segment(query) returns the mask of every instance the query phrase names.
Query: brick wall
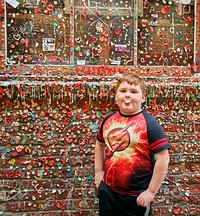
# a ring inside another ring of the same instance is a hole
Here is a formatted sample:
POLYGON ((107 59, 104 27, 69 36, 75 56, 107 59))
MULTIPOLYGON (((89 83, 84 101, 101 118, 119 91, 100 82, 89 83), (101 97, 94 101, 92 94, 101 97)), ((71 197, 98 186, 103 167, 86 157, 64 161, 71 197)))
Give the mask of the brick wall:
MULTIPOLYGON (((98 201, 95 197, 93 183, 94 172, 93 167, 95 138, 99 122, 106 113, 116 109, 113 96, 114 91, 113 82, 115 78, 114 74, 118 71, 121 73, 130 72, 127 68, 110 67, 68 68, 63 67, 53 71, 51 67, 26 67, 21 65, 16 67, 5 67, 4 62, 5 57, 4 42, 4 33, 3 10, 1 6, 0 13, 2 18, 0 22, 1 32, 0 67, 1 71, 0 88, 0 215, 32 216, 41 215, 49 216, 62 215, 72 216, 79 215, 98 215, 98 201), (72 76, 79 73, 80 77, 72 76), (61 73, 70 75, 65 77, 61 73)), ((168 174, 151 208, 152 215, 200 215, 199 204, 199 172, 200 168, 199 159, 199 141, 200 121, 199 117, 200 95, 199 79, 193 77, 193 73, 189 70, 184 68, 164 68, 144 69, 136 68, 134 72, 147 77, 148 97, 144 108, 149 112, 155 115, 162 125, 172 146, 170 153, 170 165, 168 174), (153 79, 148 75, 156 75, 153 79), (164 75, 169 77, 159 76, 164 75)), ((199 44, 199 22, 197 18, 197 44, 199 44)), ((198 60, 200 56, 198 45, 196 48, 198 60)), ((197 17, 200 6, 197 2, 197 17)), ((200 71, 198 63, 195 71, 200 71)))
MULTIPOLYGON (((95 136, 98 128, 98 124, 104 114, 116 109, 113 96, 114 88, 111 81, 102 82, 94 81, 76 82, 67 81, 63 82, 26 82, 4 82, 0 89, 1 94, 0 98, 0 123, 1 127, 0 136, 1 171, 0 176, 0 210, 3 215, 24 215, 98 215, 98 201, 95 197, 93 182, 94 172, 93 168, 95 136)), ((170 164, 168 175, 161 188, 152 207, 152 215, 198 215, 199 191, 198 183, 199 179, 199 136, 200 122, 199 115, 200 101, 199 88, 197 80, 189 81, 188 83, 182 82, 178 84, 171 79, 166 82, 161 79, 160 84, 147 80, 148 97, 144 108, 157 117, 164 129, 172 146, 170 164)))

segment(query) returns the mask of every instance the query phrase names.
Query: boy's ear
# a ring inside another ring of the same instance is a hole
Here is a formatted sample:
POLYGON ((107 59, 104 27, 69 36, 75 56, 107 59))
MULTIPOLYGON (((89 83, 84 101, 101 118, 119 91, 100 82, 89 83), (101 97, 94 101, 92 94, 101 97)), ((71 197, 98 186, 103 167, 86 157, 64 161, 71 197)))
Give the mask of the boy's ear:
POLYGON ((146 94, 143 94, 142 99, 142 103, 144 103, 146 99, 146 94))

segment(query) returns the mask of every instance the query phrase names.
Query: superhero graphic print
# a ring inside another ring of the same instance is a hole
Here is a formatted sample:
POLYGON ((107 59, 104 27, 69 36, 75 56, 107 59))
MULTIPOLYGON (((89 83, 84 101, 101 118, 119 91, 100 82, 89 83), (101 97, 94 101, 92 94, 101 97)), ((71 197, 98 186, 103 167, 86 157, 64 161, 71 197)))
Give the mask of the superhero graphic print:
POLYGON ((153 168, 153 153, 169 148, 169 145, 161 128, 157 121, 144 111, 142 111, 136 115, 130 116, 124 116, 118 112, 113 115, 107 117, 103 122, 101 126, 100 131, 97 136, 97 138, 100 142, 104 142, 107 146, 106 150, 105 169, 104 182, 113 190, 119 193, 127 195, 135 196, 146 189, 151 179, 153 168), (151 139, 148 137, 151 136, 151 139))

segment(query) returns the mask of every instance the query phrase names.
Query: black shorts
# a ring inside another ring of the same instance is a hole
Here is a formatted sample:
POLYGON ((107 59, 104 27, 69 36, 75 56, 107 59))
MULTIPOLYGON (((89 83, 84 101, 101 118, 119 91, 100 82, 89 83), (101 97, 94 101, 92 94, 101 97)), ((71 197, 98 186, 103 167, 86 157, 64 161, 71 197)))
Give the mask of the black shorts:
POLYGON ((113 191, 102 181, 101 182, 98 189, 99 209, 99 216, 144 216, 146 211, 146 208, 144 207, 138 206, 136 201, 137 197, 128 196, 122 195, 113 191))

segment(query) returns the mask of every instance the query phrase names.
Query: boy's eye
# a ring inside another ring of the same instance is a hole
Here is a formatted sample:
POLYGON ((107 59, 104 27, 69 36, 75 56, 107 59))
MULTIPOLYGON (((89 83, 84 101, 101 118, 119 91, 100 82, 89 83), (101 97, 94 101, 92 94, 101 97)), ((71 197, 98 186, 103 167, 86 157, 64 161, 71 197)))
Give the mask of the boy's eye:
MULTIPOLYGON (((126 93, 128 91, 125 89, 121 89, 120 92, 122 93, 126 93)), ((137 93, 137 91, 135 90, 130 90, 130 93, 133 94, 137 93)))
POLYGON ((121 90, 119 91, 123 93, 127 91, 125 89, 121 89, 121 90))

